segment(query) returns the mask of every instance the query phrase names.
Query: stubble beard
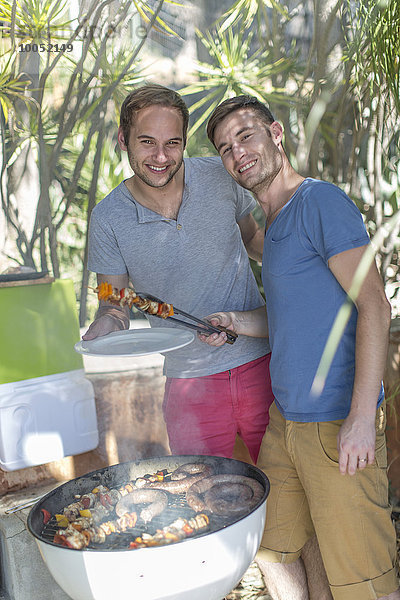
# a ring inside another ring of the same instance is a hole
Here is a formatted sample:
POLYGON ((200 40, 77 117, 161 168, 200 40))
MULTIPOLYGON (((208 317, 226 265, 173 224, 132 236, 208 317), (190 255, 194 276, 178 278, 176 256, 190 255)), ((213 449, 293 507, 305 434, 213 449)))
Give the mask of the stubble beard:
POLYGON ((128 157, 129 163, 133 171, 135 176, 148 186, 154 188, 161 188, 167 185, 173 178, 179 170, 183 163, 183 156, 181 159, 168 173, 167 180, 160 183, 153 181, 150 174, 148 175, 139 165, 135 160, 133 156, 128 149, 128 157))
POLYGON ((280 152, 277 156, 277 160, 268 168, 267 167, 261 172, 259 176, 252 181, 250 181, 247 183, 241 184, 244 188, 250 191, 256 195, 264 191, 268 190, 271 185, 281 170, 283 166, 283 161, 280 152))

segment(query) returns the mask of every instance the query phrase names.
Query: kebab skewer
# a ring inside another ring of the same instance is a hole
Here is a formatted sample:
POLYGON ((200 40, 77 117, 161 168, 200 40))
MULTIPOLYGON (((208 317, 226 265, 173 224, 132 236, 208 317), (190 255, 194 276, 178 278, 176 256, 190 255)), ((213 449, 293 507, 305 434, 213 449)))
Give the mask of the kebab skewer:
MULTIPOLYGON (((58 524, 62 528, 57 531, 53 541, 58 544, 77 549, 81 549, 87 546, 90 542, 103 543, 108 535, 121 532, 134 527, 138 518, 136 512, 127 512, 116 519, 103 522, 114 511, 116 506, 121 499, 131 494, 145 483, 150 482, 162 482, 167 474, 167 469, 153 474, 148 474, 117 488, 110 489, 102 485, 97 486, 90 492, 77 497, 76 501, 71 503, 64 508, 61 514, 56 514, 55 518, 58 524)), ((42 509, 45 524, 51 519, 50 513, 42 509)))
POLYGON ((98 294, 98 299, 108 302, 111 304, 119 306, 128 306, 130 309, 134 306, 143 311, 151 315, 155 315, 165 319, 173 315, 174 312, 172 304, 151 300, 138 295, 131 287, 123 288, 119 290, 106 282, 102 282, 95 288, 91 288, 94 292, 98 294))
MULTIPOLYGON (((124 532, 128 529, 134 528, 137 520, 137 513, 127 513, 117 520, 105 522, 98 526, 94 526, 91 519, 78 519, 74 522, 69 524, 68 528, 58 530, 54 537, 54 542, 67 547, 75 549, 84 549, 91 543, 104 543, 109 534, 124 532)), ((173 522, 162 529, 158 529, 154 535, 144 533, 129 544, 129 549, 135 549, 147 547, 165 545, 177 542, 198 532, 207 528, 209 524, 209 519, 207 515, 203 514, 199 514, 189 520, 180 517, 173 522)))
POLYGON ((209 322, 185 312, 169 303, 164 302, 153 296, 144 297, 139 295, 131 288, 123 288, 119 290, 106 282, 102 282, 95 288, 89 288, 98 294, 98 298, 111 304, 121 306, 135 307, 148 314, 166 319, 170 317, 175 323, 193 330, 195 330, 199 333, 209 335, 216 332, 219 333, 226 332, 226 343, 233 344, 238 336, 236 333, 220 325, 213 325, 209 322), (180 319, 175 317, 177 313, 190 321, 180 319))
POLYGON ((127 513, 118 519, 106 522, 96 525, 92 517, 81 517, 72 522, 65 528, 59 529, 54 536, 53 541, 58 544, 75 549, 81 549, 85 548, 91 543, 104 543, 109 534, 125 532, 129 528, 135 527, 137 520, 137 514, 135 513, 127 513))
POLYGON ((179 517, 172 523, 157 531, 154 535, 144 533, 134 541, 130 543, 129 548, 132 549, 155 546, 164 545, 177 542, 191 535, 207 528, 209 524, 209 517, 205 514, 201 513, 188 520, 181 517, 179 517))

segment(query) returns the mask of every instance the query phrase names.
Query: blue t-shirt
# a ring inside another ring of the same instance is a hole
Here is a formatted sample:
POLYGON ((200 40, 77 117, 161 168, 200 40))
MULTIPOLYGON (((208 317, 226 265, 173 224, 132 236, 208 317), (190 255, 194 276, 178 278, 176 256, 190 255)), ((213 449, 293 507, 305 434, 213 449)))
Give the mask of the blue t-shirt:
POLYGON ((262 276, 266 299, 272 356, 270 366, 272 387, 278 408, 287 420, 304 422, 327 421, 346 418, 350 409, 355 369, 355 338, 357 319, 357 311, 353 305, 351 316, 337 350, 321 395, 317 397, 310 392, 325 345, 338 312, 348 296, 328 268, 328 260, 338 253, 368 244, 369 240, 360 212, 348 196, 337 187, 329 183, 308 178, 300 186, 291 199, 282 209, 266 233, 264 245, 262 276))

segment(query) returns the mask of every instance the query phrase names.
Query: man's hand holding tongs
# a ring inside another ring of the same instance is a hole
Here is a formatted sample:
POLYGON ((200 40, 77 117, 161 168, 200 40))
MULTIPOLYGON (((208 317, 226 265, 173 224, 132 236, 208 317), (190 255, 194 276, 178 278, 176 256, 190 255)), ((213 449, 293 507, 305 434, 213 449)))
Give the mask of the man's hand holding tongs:
MULTIPOLYGON (((267 315, 265 305, 250 311, 239 311, 219 312, 208 315, 205 319, 215 326, 221 326, 232 331, 238 335, 245 335, 255 337, 268 338, 268 326, 267 315)), ((210 336, 199 334, 200 340, 212 346, 221 347, 226 343, 227 338, 225 331, 220 333, 212 333, 210 336)))
MULTIPOLYGON (((218 312, 207 316, 204 320, 208 321, 214 326, 221 326, 234 332, 234 333, 238 333, 235 328, 234 318, 235 312, 218 312)), ((226 343, 227 339, 227 334, 223 331, 220 333, 213 333, 207 336, 199 333, 199 339, 204 342, 212 346, 221 347, 226 343)))

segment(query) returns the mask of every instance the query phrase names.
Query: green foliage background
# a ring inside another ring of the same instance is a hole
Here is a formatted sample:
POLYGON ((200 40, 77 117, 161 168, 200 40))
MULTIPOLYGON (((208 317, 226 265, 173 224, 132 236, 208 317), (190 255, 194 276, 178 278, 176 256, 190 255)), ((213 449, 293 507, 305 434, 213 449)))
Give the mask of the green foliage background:
MULTIPOLYGON (((285 147, 294 166, 304 174, 329 180, 342 187, 359 206, 372 237, 379 233, 378 262, 395 315, 399 315, 399 182, 400 178, 399 111, 400 0, 343 2, 313 1, 236 0, 225 12, 219 11, 211 27, 197 30, 197 42, 202 57, 193 67, 191 82, 180 88, 191 110, 190 138, 187 149, 189 155, 214 154, 204 132, 207 116, 222 99, 237 94, 251 94, 268 103, 285 130, 285 147), (312 16, 307 38, 292 31, 306 9, 312 16)), ((133 1, 118 2, 87 0, 78 17, 71 20, 66 0, 0 0, 1 205, 10 242, 5 253, 8 262, 50 271, 56 277, 71 277, 75 282, 82 326, 93 318, 96 302, 87 292, 87 286, 93 283, 86 272, 88 219, 93 206, 129 173, 125 158, 117 151, 116 136, 119 108, 126 93, 150 78, 141 61, 151 30, 167 38, 177 35, 171 25, 161 18, 161 9, 186 10, 185 0, 133 1), (73 44, 73 52, 19 52, 20 44, 73 44), (34 220, 28 227, 22 218, 21 202, 29 202, 34 220)), ((254 271, 259 279, 259 265, 253 262, 254 271)), ((260 210, 255 216, 262 222, 260 210)))

